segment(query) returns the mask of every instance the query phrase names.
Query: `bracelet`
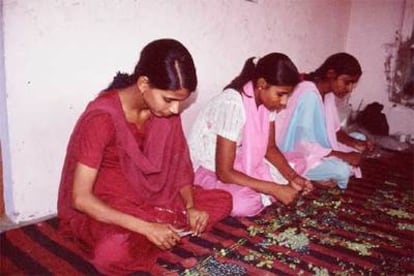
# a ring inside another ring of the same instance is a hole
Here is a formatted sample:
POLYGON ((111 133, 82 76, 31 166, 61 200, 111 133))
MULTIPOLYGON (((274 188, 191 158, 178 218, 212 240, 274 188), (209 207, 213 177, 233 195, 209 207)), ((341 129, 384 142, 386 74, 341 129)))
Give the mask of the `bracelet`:
POLYGON ((194 208, 194 206, 190 206, 185 208, 187 209, 185 210, 189 210, 194 208))

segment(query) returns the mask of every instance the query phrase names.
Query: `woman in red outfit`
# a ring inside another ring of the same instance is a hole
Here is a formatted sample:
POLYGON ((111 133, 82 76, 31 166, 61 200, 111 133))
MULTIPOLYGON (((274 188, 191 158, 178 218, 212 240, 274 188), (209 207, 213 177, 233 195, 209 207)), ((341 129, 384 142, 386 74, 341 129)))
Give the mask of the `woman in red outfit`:
POLYGON ((149 271, 162 251, 170 249, 176 245, 185 231, 190 231, 194 235, 199 235, 214 223, 228 215, 232 208, 230 194, 220 190, 206 191, 193 187, 193 171, 179 115, 180 106, 196 88, 197 82, 196 72, 191 55, 180 42, 170 39, 161 39, 149 43, 142 51, 139 61, 132 75, 118 73, 108 88, 89 104, 77 123, 69 142, 60 186, 58 204, 58 212, 61 233, 74 239, 89 259, 102 274, 126 274, 141 270, 149 271))

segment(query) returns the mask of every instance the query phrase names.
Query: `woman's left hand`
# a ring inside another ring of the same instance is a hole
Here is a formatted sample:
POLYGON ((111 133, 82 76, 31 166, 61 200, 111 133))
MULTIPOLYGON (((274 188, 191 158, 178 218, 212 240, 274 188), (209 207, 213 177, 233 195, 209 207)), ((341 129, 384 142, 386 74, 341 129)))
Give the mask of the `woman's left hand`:
POLYGON ((355 149, 361 152, 363 152, 367 151, 372 152, 375 148, 375 142, 373 140, 369 139, 365 141, 357 141, 354 146, 355 149))
POLYGON ((193 231, 194 235, 199 236, 206 228, 208 221, 209 216, 207 212, 203 211, 201 211, 193 207, 194 208, 191 208, 187 209, 188 218, 190 223, 191 231, 193 231))

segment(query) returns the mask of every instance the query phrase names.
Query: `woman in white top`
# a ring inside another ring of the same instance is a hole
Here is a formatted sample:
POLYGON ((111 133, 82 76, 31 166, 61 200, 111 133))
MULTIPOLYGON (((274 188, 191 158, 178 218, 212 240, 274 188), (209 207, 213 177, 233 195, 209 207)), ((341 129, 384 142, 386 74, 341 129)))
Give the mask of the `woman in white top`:
POLYGON ((299 175, 288 163, 275 144, 274 125, 275 112, 285 107, 288 96, 299 81, 299 74, 296 67, 286 55, 278 53, 271 53, 262 58, 255 65, 252 58, 247 60, 239 76, 226 86, 224 91, 213 98, 201 112, 196 120, 189 138, 190 151, 195 171, 195 183, 207 189, 222 189, 231 193, 233 197, 232 216, 254 216, 277 199, 286 205, 295 201, 300 192, 309 192, 313 188, 311 183, 299 175))

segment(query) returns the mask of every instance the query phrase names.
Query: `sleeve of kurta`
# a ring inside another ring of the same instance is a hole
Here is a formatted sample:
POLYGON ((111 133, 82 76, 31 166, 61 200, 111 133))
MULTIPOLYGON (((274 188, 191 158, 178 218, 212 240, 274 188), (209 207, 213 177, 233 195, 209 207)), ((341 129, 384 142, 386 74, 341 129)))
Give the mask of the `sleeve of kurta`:
POLYGON ((232 141, 236 142, 240 136, 245 122, 244 117, 244 108, 242 98, 240 94, 233 90, 228 91, 224 91, 225 95, 221 103, 214 109, 215 113, 213 117, 214 127, 216 134, 221 136, 232 141))
POLYGON ((102 160, 105 148, 114 136, 114 126, 110 114, 99 113, 101 114, 92 114, 84 118, 84 119, 81 123, 79 130, 79 142, 77 150, 77 161, 83 164, 96 169, 99 168, 100 164, 102 160))

